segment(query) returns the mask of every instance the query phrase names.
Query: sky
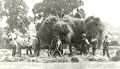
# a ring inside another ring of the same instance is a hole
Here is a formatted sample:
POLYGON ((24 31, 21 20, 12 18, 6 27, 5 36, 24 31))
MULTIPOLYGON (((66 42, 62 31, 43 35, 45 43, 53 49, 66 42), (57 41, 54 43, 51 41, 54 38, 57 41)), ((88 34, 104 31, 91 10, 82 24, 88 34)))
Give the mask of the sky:
MULTIPOLYGON (((119 9, 120 5, 120 0, 83 0, 84 2, 84 7, 83 7, 85 11, 87 16, 93 16, 100 17, 101 20, 106 23, 111 25, 112 26, 118 28, 116 27, 120 27, 120 7, 119 9)), ((25 0, 25 1, 29 8, 29 13, 28 14, 29 16, 33 16, 32 9, 35 4, 35 3, 43 1, 41 0, 25 0)))
POLYGON ((24 0, 28 6, 29 8, 28 16, 33 16, 32 9, 36 3, 44 1, 42 0, 24 0))
POLYGON ((116 28, 119 27, 120 27, 120 0, 84 0, 85 4, 84 2, 85 5, 84 8, 87 15, 88 16, 94 15, 95 16, 100 17, 103 22, 107 23, 116 28))

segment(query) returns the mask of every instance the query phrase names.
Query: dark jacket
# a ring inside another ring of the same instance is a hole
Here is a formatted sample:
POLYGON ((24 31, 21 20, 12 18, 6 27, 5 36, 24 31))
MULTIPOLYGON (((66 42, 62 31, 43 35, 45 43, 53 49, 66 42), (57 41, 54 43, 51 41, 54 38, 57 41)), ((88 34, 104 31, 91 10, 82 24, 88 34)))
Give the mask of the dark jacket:
POLYGON ((107 39, 105 39, 103 43, 103 49, 108 49, 108 47, 109 43, 107 39))

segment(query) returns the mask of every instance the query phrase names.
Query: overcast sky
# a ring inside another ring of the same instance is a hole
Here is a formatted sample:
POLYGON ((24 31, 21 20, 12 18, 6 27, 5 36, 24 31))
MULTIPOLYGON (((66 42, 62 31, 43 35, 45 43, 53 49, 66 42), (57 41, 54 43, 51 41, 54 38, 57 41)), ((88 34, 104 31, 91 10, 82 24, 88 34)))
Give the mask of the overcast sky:
POLYGON ((42 0, 24 0, 28 6, 29 8, 28 16, 29 14, 29 16, 33 16, 32 9, 36 3, 44 1, 42 0))
POLYGON ((115 27, 120 27, 120 0, 85 0, 85 12, 86 12, 88 16, 92 15, 100 17, 102 20, 103 21, 110 24, 115 27))

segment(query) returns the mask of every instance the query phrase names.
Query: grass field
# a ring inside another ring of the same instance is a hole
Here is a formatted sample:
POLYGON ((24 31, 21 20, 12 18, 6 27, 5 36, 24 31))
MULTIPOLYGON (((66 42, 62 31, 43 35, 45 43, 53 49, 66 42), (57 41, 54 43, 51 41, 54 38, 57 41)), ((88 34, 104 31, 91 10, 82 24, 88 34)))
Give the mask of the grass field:
MULTIPOLYGON (((0 69, 120 69, 120 61, 114 62, 116 61, 109 61, 106 56, 104 57, 102 57, 102 51, 99 50, 99 52, 97 52, 97 56, 95 57, 102 59, 106 59, 102 61, 90 61, 88 60, 89 58, 85 56, 76 55, 72 56, 75 57, 79 59, 79 62, 75 63, 73 63, 70 61, 72 57, 67 56, 67 55, 63 57, 59 57, 55 58, 49 57, 47 55, 46 50, 42 50, 41 53, 40 57, 32 57, 26 56, 25 51, 26 50, 22 50, 22 55, 23 53, 22 57, 18 58, 20 57, 12 57, 11 54, 11 50, 7 49, 0 49, 0 69)), ((111 46, 110 49, 110 53, 111 57, 115 56, 116 50, 119 50, 120 48, 120 47, 116 46, 111 46)))

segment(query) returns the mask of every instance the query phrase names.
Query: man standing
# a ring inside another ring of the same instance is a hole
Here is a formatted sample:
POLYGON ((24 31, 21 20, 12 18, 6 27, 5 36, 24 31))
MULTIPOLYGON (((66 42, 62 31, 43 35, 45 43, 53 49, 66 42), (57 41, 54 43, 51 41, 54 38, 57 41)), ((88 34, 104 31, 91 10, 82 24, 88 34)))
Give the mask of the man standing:
POLYGON ((91 41, 92 47, 92 51, 93 57, 95 55, 97 47, 98 41, 98 39, 97 38, 93 38, 91 41))
POLYGON ((107 57, 110 58, 109 52, 108 47, 109 49, 108 44, 109 46, 108 36, 105 36, 105 39, 103 43, 103 55, 104 57, 106 53, 107 55, 107 57))
POLYGON ((60 57, 63 53, 62 42, 58 36, 57 41, 57 47, 60 53, 60 57))
POLYGON ((26 54, 29 55, 29 51, 31 56, 32 54, 32 42, 30 38, 31 37, 28 37, 27 44, 26 54))
POLYGON ((88 47, 87 47, 89 44, 89 42, 87 38, 86 39, 86 34, 82 34, 81 45, 80 52, 81 56, 83 54, 87 55, 88 51, 88 47))
POLYGON ((78 18, 82 18, 81 15, 80 10, 81 9, 77 8, 77 12, 75 13, 75 17, 78 18))
POLYGON ((12 56, 15 56, 16 54, 16 49, 18 45, 16 41, 16 38, 12 38, 14 39, 11 39, 10 45, 12 45, 12 56))
POLYGON ((64 9, 60 9, 59 13, 58 11, 58 16, 59 18, 63 18, 64 16, 64 9))
POLYGON ((18 46, 17 42, 16 41, 17 38, 16 33, 12 32, 11 31, 8 35, 9 40, 10 38, 10 43, 9 43, 12 48, 12 56, 15 56, 16 54, 16 49, 18 46))

